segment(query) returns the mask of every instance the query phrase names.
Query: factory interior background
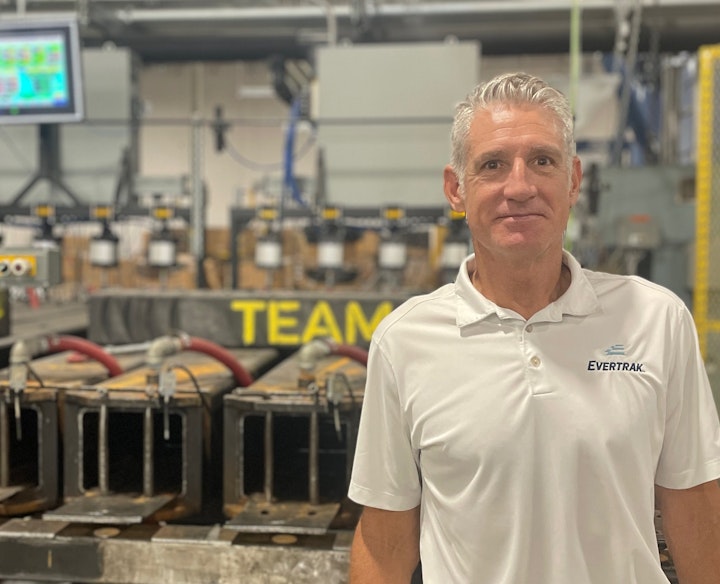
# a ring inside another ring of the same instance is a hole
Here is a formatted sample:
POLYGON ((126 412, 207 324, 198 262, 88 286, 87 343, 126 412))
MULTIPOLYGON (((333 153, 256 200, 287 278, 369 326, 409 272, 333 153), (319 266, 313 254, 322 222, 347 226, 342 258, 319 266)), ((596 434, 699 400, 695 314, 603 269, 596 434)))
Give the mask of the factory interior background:
MULTIPOLYGON (((479 82, 510 70, 537 74, 568 95, 575 111, 577 149, 586 175, 566 236, 566 246, 589 269, 643 276, 676 292, 692 310, 716 400, 720 399, 720 210, 720 11, 715 0, 337 0, 0 0, 0 543, 0 581, 135 582, 249 582, 345 582, 351 536, 360 510, 345 497, 362 395, 369 338, 380 320, 405 299, 451 281, 471 248, 464 218, 450 211, 442 193, 442 171, 450 156, 449 130, 455 105, 479 82), (37 67, 62 67, 67 101, 37 107, 29 94, 13 103, 15 64, 34 43, 50 52, 61 46, 62 62, 37 67)), ((675 574, 658 528, 658 544, 668 578, 675 574)))

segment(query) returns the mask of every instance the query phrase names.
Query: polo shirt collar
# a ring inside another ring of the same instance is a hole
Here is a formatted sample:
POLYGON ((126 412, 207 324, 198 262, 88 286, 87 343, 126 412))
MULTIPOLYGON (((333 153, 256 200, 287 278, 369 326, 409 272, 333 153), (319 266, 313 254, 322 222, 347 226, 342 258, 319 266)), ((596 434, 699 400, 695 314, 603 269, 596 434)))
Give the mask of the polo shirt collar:
MULTIPOLYGON (((568 252, 563 250, 563 263, 569 267, 571 275, 571 282, 567 291, 558 299, 531 317, 528 321, 537 322, 559 322, 564 315, 585 316, 600 310, 600 303, 594 290, 578 261, 568 252)), ((455 284, 455 291, 458 298, 456 320, 458 326, 462 327, 488 318, 495 315, 500 319, 523 319, 520 315, 514 311, 501 307, 484 297, 473 285, 468 273, 467 264, 475 255, 470 255, 461 265, 455 284)))

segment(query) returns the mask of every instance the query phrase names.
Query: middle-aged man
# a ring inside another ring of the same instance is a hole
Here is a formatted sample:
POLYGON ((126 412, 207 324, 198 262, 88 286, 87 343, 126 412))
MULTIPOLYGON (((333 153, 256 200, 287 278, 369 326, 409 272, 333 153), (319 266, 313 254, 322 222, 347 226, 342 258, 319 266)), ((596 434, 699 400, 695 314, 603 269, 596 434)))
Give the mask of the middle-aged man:
POLYGON ((379 325, 372 340, 362 418, 349 496, 365 507, 351 550, 351 583, 406 584, 420 559, 425 584, 667 584, 658 556, 653 512, 657 503, 681 584, 719 584, 720 572, 720 427, 689 311, 672 292, 638 277, 611 275, 584 270, 563 247, 563 233, 581 185, 582 169, 574 148, 571 112, 564 96, 536 77, 518 73, 499 76, 474 90, 457 110, 452 132, 452 162, 444 171, 444 194, 454 210, 465 211, 475 252, 462 265, 455 282, 404 303, 379 325))

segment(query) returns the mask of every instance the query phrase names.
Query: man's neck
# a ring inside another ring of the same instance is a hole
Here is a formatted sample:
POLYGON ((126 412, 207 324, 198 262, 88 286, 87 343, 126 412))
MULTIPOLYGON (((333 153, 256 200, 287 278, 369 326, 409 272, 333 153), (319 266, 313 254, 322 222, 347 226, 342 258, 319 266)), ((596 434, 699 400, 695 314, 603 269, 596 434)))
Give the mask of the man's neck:
POLYGON ((485 297, 501 307, 515 311, 527 319, 559 298, 569 287, 571 279, 570 269, 562 263, 562 252, 553 256, 539 260, 514 262, 500 261, 485 258, 475 259, 468 267, 470 277, 474 287, 480 291, 485 297))

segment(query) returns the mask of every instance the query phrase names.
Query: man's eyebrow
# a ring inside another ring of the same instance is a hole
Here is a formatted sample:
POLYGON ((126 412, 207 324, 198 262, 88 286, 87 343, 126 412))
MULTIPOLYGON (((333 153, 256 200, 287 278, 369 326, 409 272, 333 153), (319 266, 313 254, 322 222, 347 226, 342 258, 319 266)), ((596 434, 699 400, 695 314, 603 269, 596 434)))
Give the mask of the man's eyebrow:
POLYGON ((556 146, 548 145, 538 145, 530 147, 529 152, 531 156, 547 155, 551 156, 555 158, 562 158, 562 150, 556 146))
POLYGON ((472 167, 477 169, 481 165, 489 160, 497 159, 506 156, 506 150, 500 149, 493 149, 495 150, 484 151, 475 156, 471 163, 472 167))

